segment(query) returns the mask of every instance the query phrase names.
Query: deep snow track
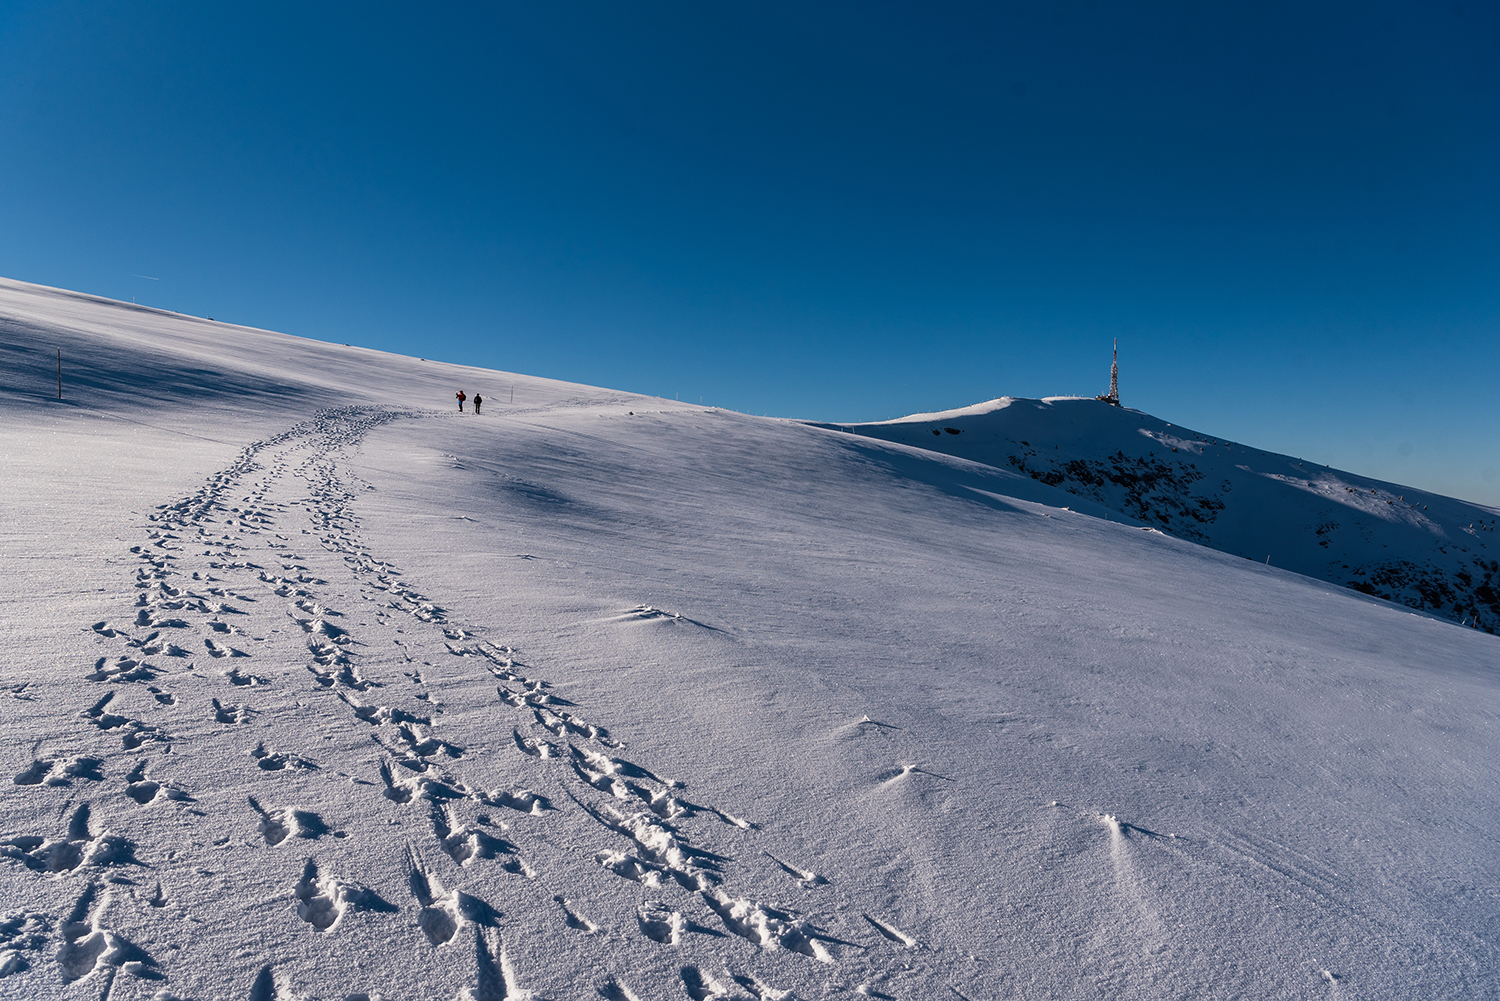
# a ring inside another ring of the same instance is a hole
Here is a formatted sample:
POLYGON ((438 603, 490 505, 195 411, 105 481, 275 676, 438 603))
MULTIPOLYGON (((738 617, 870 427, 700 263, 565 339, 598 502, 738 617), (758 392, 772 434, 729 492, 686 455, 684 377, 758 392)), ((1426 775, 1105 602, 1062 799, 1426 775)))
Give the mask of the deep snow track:
POLYGON ((74 708, 73 735, 37 748, 33 762, 13 777, 14 795, 35 796, 34 814, 66 810, 66 827, 50 836, 8 832, 0 851, 52 897, 66 884, 67 912, 12 911, 0 924, 0 986, 24 984, 34 994, 96 977, 106 997, 150 996, 165 985, 196 995, 253 998, 449 995, 509 999, 527 996, 528 971, 513 962, 515 930, 502 914, 523 900, 544 900, 542 920, 582 935, 623 934, 679 946, 672 983, 640 983, 641 969, 605 971, 573 993, 611 997, 812 997, 866 981, 918 942, 778 854, 730 804, 711 802, 645 763, 632 761, 605 719, 558 695, 489 624, 457 621, 434 594, 362 543, 356 502, 368 490, 349 463, 368 431, 387 422, 444 417, 376 407, 332 409, 248 448, 189 497, 159 506, 137 546, 133 605, 92 626, 99 656, 78 668, 91 694, 74 708), (395 983, 347 966, 320 984, 286 983, 277 962, 309 936, 336 937, 352 920, 365 924, 358 942, 388 943, 406 934, 451 958, 395 983), (223 854, 299 851, 278 861, 279 885, 215 886, 223 854), (178 941, 208 919, 239 926, 240 954, 212 970, 178 941), (791 894, 847 912, 835 934, 827 920, 736 892, 736 878, 753 870, 757 886, 780 879, 791 894), (580 913, 580 870, 637 884, 622 913, 580 913), (492 692, 482 728, 445 725, 444 692, 480 691, 479 680, 492 692), (112 805, 109 828, 93 818, 100 801, 112 805), (505 889, 513 879, 531 886, 521 899, 505 889), (826 963, 855 966, 831 978, 826 963))

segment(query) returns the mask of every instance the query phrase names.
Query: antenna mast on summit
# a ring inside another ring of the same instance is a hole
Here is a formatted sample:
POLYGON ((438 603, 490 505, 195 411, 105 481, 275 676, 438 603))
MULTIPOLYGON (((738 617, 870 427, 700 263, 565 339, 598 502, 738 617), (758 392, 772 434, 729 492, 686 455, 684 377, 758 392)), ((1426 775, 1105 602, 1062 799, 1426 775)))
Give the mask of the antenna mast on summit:
POLYGON ((1109 393, 1095 398, 1116 406, 1120 406, 1118 392, 1118 341, 1116 337, 1114 344, 1109 393))

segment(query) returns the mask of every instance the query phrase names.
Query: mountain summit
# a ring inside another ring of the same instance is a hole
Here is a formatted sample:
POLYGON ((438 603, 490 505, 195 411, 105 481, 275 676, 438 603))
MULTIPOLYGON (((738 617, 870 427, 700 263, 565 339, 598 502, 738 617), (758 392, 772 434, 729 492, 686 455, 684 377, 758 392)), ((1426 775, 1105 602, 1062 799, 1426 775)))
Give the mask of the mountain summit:
POLYGON ((970 407, 876 423, 818 425, 935 451, 1016 472, 1103 506, 1141 524, 1234 555, 1293 571, 1494 633, 1500 629, 1500 510, 1354 474, 1197 432, 1103 400, 1067 397, 1038 399, 1004 397, 970 407))

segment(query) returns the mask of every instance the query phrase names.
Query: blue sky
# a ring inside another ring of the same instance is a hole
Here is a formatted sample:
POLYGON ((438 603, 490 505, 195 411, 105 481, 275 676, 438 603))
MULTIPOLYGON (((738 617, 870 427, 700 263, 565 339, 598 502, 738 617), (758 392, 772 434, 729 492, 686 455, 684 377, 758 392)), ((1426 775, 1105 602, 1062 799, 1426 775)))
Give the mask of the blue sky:
POLYGON ((49 2, 0 5, 0 274, 323 339, 774 414, 830 420, 875 420, 1011 395, 1103 392, 1111 339, 1121 338, 1123 401, 1190 428, 1500 506, 1500 7, 1493 3, 915 3, 178 4, 49 2))

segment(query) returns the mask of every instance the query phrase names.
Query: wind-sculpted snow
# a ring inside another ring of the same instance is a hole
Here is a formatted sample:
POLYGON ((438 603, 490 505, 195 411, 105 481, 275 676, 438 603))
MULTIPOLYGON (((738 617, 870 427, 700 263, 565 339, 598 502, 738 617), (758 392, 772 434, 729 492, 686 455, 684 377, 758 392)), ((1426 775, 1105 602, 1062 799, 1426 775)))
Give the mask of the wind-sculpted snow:
POLYGON ((1086 399, 1005 399, 983 407, 874 424, 824 425, 1011 469, 1171 534, 1240 556, 1289 569, 1493 633, 1500 631, 1500 511, 1359 476, 1178 428, 1142 413, 1086 399))
MULTIPOLYGON (((763 850, 753 824, 720 807, 687 799, 685 785, 621 754, 624 744, 525 664, 518 650, 485 637, 486 625, 459 621, 431 594, 363 542, 353 503, 366 488, 347 463, 370 431, 390 422, 431 419, 428 415, 374 406, 333 409, 250 446, 199 490, 150 514, 142 543, 136 546, 132 612, 89 626, 103 652, 82 676, 103 691, 78 717, 78 726, 122 737, 114 758, 35 763, 16 777, 16 785, 63 785, 130 766, 124 793, 136 803, 174 808, 185 833, 210 822, 203 806, 215 800, 266 848, 303 852, 299 878, 281 889, 297 918, 328 936, 359 920, 379 939, 414 923, 432 947, 473 939, 480 956, 473 996, 515 997, 518 972, 486 973, 486 928, 498 927, 500 913, 480 893, 447 891, 423 857, 493 874, 485 880, 541 881, 540 871, 567 868, 557 853, 593 860, 614 878, 639 883, 657 898, 613 919, 642 936, 782 983, 778 991, 816 992, 823 976, 790 968, 759 969, 754 954, 724 954, 718 923, 766 953, 781 950, 830 964, 845 958, 867 968, 869 944, 841 938, 798 912, 734 897, 727 890, 740 870, 795 871, 763 850), (450 739, 426 676, 440 674, 491 680, 493 725, 484 738, 450 739), (281 776, 350 766, 353 824, 333 832, 315 810, 287 798, 320 794, 304 784, 281 789, 281 776), (382 801, 400 807, 410 819, 393 850, 360 857, 357 871, 334 876, 319 863, 319 841, 389 839, 388 823, 373 820, 382 801), (338 720, 347 733, 368 735, 367 752, 334 756, 307 737, 312 720, 338 720), (485 788, 464 772, 466 758, 506 756, 525 786, 485 788), (584 845, 550 840, 546 831, 563 815, 588 821, 594 833, 584 845), (406 881, 414 888, 408 914, 368 885, 406 881), (178 776, 198 776, 191 790, 145 777, 170 762, 178 776), (205 784, 262 791, 226 802, 205 784), (291 746, 235 738, 241 728, 259 736, 268 728, 291 746), (244 747, 236 770, 223 772, 222 758, 236 743, 244 747), (181 637, 182 648, 157 642, 166 628, 181 637), (228 658, 244 659, 251 668, 210 668, 228 658), (699 845, 733 845, 733 857, 699 845)), ((0 853, 41 875, 144 865, 128 839, 92 829, 85 801, 58 838, 10 837, 0 853)), ((115 939, 76 914, 60 923, 59 968, 66 983, 107 968, 108 976, 195 981, 194 973, 165 962, 114 963, 115 939)), ((572 931, 597 930, 564 905, 544 912, 572 931)), ((620 621, 691 622, 681 615, 632 608, 620 621)), ((576 885, 538 887, 560 903, 576 885)))
MULTIPOLYGON (((0 398, 0 507, 10 515, 0 552, 0 997, 138 999, 753 999, 1487 997, 1500 959, 1495 638, 1184 540, 1189 525, 1226 532, 1254 490, 1313 492, 1341 508, 1310 531, 1319 554, 1350 533, 1454 531, 1441 504, 1337 478, 1247 467, 1224 496, 1204 457, 1225 446, 1163 425, 1146 453, 1113 439, 1055 487, 1032 476, 1059 467, 1029 435, 1024 471, 823 428, 308 342, 0 282, 0 305, 77 348, 103 336, 142 391, 54 405, 23 388, 0 398), (217 364, 313 391, 152 396, 150 378, 217 364), (482 417, 451 407, 457 387, 487 396, 482 417), (1088 477, 1100 500, 1067 493, 1088 477)), ((934 415, 943 446, 971 441, 970 415, 934 415)))

